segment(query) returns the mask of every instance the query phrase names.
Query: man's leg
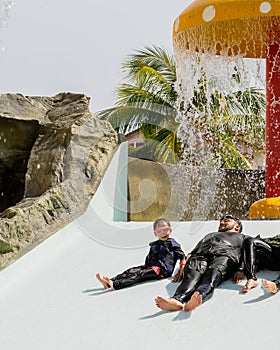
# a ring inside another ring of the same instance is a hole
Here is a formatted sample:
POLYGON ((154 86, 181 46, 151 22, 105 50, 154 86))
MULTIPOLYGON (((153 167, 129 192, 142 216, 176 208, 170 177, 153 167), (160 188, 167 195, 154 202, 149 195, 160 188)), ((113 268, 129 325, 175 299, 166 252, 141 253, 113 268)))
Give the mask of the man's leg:
POLYGON ((195 292, 187 303, 185 304, 184 309, 186 311, 193 311, 193 310, 204 302, 212 297, 214 290, 222 281, 222 276, 221 272, 212 268, 208 269, 207 269, 197 287, 195 292))
POLYGON ((243 252, 244 268, 244 272, 247 278, 247 281, 245 285, 242 289, 242 292, 245 293, 254 288, 258 285, 256 274, 257 269, 267 267, 269 266, 272 255, 272 251, 270 246, 261 240, 256 238, 248 237, 244 241, 243 252))
POLYGON ((156 305, 163 310, 172 311, 180 310, 184 308, 184 302, 188 301, 195 290, 195 288, 207 266, 207 260, 197 259, 193 257, 189 259, 189 260, 185 267, 184 272, 184 276, 173 297, 171 298, 166 298, 159 296, 155 299, 156 305))
POLYGON ((214 290, 222 281, 231 277, 235 269, 235 264, 229 257, 225 256, 213 256, 207 260, 209 265, 205 271, 200 281, 196 287, 196 291, 193 294, 190 300, 185 304, 184 309, 186 311, 191 311, 193 310, 204 302, 212 297, 214 290))

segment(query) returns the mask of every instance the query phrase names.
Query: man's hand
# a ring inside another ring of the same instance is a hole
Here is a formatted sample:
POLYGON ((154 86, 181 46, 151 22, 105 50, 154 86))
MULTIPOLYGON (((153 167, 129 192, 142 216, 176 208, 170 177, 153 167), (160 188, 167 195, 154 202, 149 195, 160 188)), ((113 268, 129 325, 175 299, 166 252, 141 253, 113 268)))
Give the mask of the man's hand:
POLYGON ((181 281, 183 277, 184 267, 186 265, 182 265, 177 273, 174 277, 171 282, 174 283, 180 282, 181 281))
POLYGON ((236 273, 235 271, 234 277, 233 275, 232 281, 237 284, 241 283, 243 281, 244 277, 244 272, 242 271, 237 271, 236 273))
POLYGON ((171 282, 176 283, 181 281, 182 280, 184 271, 185 265, 191 256, 191 254, 188 254, 182 264, 180 264, 180 268, 176 275, 174 277, 171 281, 171 282))

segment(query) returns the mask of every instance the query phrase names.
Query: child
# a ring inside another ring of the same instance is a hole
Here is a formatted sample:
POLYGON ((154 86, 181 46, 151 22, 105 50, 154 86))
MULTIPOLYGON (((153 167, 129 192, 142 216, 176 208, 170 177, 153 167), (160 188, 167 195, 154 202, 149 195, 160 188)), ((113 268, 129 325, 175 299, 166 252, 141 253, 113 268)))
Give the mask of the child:
POLYGON ((177 261, 180 260, 180 267, 179 276, 174 279, 173 282, 177 282, 177 281, 183 273, 183 271, 185 264, 185 255, 181 248, 179 243, 174 239, 170 237, 172 231, 171 226, 169 221, 163 218, 159 218, 153 223, 154 233, 157 236, 158 240, 150 243, 150 250, 145 260, 145 265, 138 266, 130 268, 117 276, 110 279, 109 277, 105 276, 101 277, 99 273, 95 274, 97 278, 106 290, 110 288, 113 290, 121 289, 145 281, 166 278, 172 275, 177 261))

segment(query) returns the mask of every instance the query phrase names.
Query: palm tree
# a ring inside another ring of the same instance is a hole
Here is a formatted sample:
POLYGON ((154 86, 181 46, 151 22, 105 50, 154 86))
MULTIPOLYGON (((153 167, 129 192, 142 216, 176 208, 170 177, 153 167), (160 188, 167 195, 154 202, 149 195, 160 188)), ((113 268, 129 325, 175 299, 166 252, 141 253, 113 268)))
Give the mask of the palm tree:
MULTIPOLYGON (((122 84, 117 88, 117 101, 114 107, 97 113, 100 118, 109 120, 115 129, 122 134, 140 128, 146 140, 146 144, 131 154, 137 156, 149 153, 150 158, 160 162, 175 163, 185 157, 189 163, 193 157, 189 151, 189 140, 192 138, 184 137, 183 144, 177 135, 179 123, 175 121, 178 114, 191 116, 191 122, 189 130, 192 134, 201 135, 201 139, 208 150, 207 164, 211 166, 230 168, 251 168, 250 162, 244 152, 243 148, 262 149, 264 141, 264 124, 265 96, 259 90, 251 88, 228 95, 223 95, 215 91, 211 93, 210 99, 206 97, 207 79, 203 71, 194 92, 192 101, 183 106, 182 102, 178 107, 178 96, 175 90, 176 74, 176 65, 173 56, 162 48, 154 46, 139 50, 127 58, 123 65, 124 73, 128 83, 122 84)), ((239 81, 240 77, 237 70, 232 79, 239 81)), ((198 147, 195 141, 194 148, 196 152, 198 147)))
POLYGON ((147 143, 142 148, 132 153, 132 155, 146 154, 146 157, 162 162, 176 163, 181 155, 181 144, 177 136, 177 132, 178 124, 174 121, 177 114, 176 104, 177 100, 177 94, 174 87, 176 80, 176 66, 174 58, 165 50, 159 47, 147 47, 142 50, 136 50, 136 53, 129 56, 124 63, 123 67, 128 83, 122 84, 117 88, 117 101, 114 107, 97 113, 100 118, 109 120, 114 128, 119 132, 124 134, 133 130, 140 128, 147 143))

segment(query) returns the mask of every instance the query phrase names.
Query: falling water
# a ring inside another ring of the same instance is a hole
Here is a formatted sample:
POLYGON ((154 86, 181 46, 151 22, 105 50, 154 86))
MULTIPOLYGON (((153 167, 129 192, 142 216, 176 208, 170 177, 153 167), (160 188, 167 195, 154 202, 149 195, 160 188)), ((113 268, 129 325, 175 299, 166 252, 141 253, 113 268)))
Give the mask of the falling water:
POLYGON ((13 1, 9 0, 0 0, 0 27, 1 29, 6 27, 8 22, 8 19, 10 14, 10 10, 13 4, 13 1))
MULTIPOLYGON (((184 158, 180 166, 186 168, 184 181, 187 185, 185 202, 189 203, 185 210, 188 214, 187 219, 197 220, 216 219, 228 208, 228 202, 238 189, 239 182, 238 175, 229 183, 229 174, 239 170, 228 170, 229 166, 225 163, 226 159, 216 150, 224 147, 225 137, 229 132, 226 128, 231 125, 233 133, 246 134, 246 125, 237 130, 234 123, 234 113, 246 114, 247 110, 238 100, 238 92, 244 92, 251 88, 257 89, 265 95, 265 61, 261 59, 249 59, 239 52, 232 54, 234 50, 227 47, 226 54, 230 51, 231 55, 224 54, 216 55, 216 44, 212 50, 200 49, 200 54, 196 53, 197 49, 192 50, 186 49, 186 43, 179 37, 175 43, 175 51, 177 66, 177 80, 176 89, 179 95, 177 120, 179 124, 178 135, 182 142, 184 150, 184 158), (224 123, 223 119, 227 114, 232 116, 233 123, 224 123), (229 108, 229 96, 231 96, 231 104, 239 107, 234 109, 229 108)), ((236 140, 235 146, 246 158, 246 162, 251 165, 251 169, 264 167, 264 135, 259 158, 248 145, 242 145, 236 140)), ((250 204, 245 189, 243 189, 244 197, 240 202, 244 217, 250 204)), ((240 178, 248 178, 248 173, 240 171, 240 178)), ((264 122, 265 113, 263 108, 260 116, 264 122)), ((253 102, 249 101, 250 108, 254 108, 253 102)), ((238 169, 238 164, 233 164, 232 168, 238 169)), ((251 181, 257 175, 255 169, 251 181)))

